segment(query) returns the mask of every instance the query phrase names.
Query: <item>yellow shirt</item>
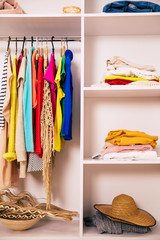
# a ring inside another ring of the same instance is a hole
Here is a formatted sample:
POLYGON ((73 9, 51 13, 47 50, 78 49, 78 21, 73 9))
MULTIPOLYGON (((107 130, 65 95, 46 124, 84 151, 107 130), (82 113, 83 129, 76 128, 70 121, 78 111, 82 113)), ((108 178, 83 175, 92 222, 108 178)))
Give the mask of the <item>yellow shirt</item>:
MULTIPOLYGON (((126 77, 117 75, 113 75, 111 76, 106 76, 105 79, 107 80, 108 79, 112 80, 117 79, 127 80, 134 81, 151 81, 151 79, 147 79, 136 77, 126 77)), ((154 79, 159 81, 159 79, 158 78, 154 78, 154 79)))
POLYGON ((59 62, 58 70, 56 75, 55 82, 57 85, 57 91, 56 108, 55 122, 54 133, 54 149, 59 152, 60 152, 61 149, 65 142, 65 140, 60 136, 62 124, 62 114, 61 103, 62 97, 63 99, 65 95, 60 85, 61 77, 62 61, 62 57, 60 57, 59 62))
POLYGON ((109 142, 116 145, 125 145, 142 144, 150 144, 154 149, 156 145, 156 140, 157 142, 158 138, 157 136, 151 136, 143 132, 136 131, 124 130, 116 130, 114 131, 110 131, 108 134, 107 139, 106 137, 105 142, 109 142))
POLYGON ((17 69, 16 71, 17 65, 17 56, 15 55, 13 62, 13 78, 11 84, 11 103, 10 120, 9 138, 8 145, 8 153, 3 154, 4 159, 5 159, 8 161, 12 161, 17 159, 17 157, 15 152, 15 148, 16 130, 17 119, 18 107, 17 89, 17 69))

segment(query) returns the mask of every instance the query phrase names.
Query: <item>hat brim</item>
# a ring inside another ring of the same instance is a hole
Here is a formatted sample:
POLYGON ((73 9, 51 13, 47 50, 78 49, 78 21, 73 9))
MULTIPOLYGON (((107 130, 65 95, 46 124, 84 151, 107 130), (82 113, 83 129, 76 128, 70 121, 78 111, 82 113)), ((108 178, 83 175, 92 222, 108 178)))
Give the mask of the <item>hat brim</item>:
POLYGON ((147 212, 143 210, 138 208, 138 213, 134 216, 128 216, 122 217, 118 216, 118 217, 113 215, 111 211, 112 209, 112 205, 102 204, 95 204, 94 207, 96 209, 102 213, 107 217, 114 221, 122 222, 124 223, 138 225, 138 226, 151 227, 155 225, 156 223, 156 221, 152 215, 147 212))

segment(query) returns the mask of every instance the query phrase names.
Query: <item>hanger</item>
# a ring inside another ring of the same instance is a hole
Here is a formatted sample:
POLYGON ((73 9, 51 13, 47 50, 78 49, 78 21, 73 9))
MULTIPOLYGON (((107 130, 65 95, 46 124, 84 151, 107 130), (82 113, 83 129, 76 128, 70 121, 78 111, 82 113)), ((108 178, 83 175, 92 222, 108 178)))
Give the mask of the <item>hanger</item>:
POLYGON ((24 46, 26 38, 24 35, 24 37, 22 47, 21 54, 22 52, 22 56, 24 56, 24 46))
POLYGON ((68 49, 68 41, 66 36, 66 41, 67 51, 68 49))
POLYGON ((39 42, 39 37, 36 37, 37 52, 38 53, 37 58, 40 53, 39 42))
MULTIPOLYGON (((24 56, 27 57, 27 44, 26 41, 24 42, 24 56)), ((25 39, 26 40, 26 39, 25 39)))
POLYGON ((7 51, 9 51, 9 50, 11 39, 10 35, 8 41, 7 51))
POLYGON ((61 39, 61 44, 60 53, 60 57, 62 57, 62 41, 61 39))
POLYGON ((24 57, 26 57, 27 53, 27 48, 25 48, 24 51, 24 57))
POLYGON ((46 58, 48 55, 48 48, 47 44, 48 42, 48 38, 46 41, 46 45, 45 52, 46 58))
POLYGON ((31 36, 31 45, 33 48, 33 36, 31 36))
POLYGON ((15 40, 16 46, 15 56, 16 54, 17 56, 17 36, 16 38, 16 42, 15 40))
POLYGON ((55 51, 53 41, 54 37, 53 35, 51 38, 52 48, 52 52, 54 55, 54 49, 55 51))
POLYGON ((45 54, 44 63, 44 71, 46 72, 48 65, 48 45, 47 47, 48 40, 46 40, 45 54))
POLYGON ((43 56, 43 38, 41 38, 41 47, 42 45, 41 50, 41 56, 43 56))
POLYGON ((65 55, 65 43, 63 46, 63 55, 65 55))

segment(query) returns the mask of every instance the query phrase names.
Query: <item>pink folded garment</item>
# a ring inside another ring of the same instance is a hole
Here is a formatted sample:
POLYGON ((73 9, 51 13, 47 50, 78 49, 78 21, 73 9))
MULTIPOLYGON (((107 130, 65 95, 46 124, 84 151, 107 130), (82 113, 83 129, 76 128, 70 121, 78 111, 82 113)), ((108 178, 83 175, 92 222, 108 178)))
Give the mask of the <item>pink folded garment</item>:
POLYGON ((11 9, 9 10, 15 9, 13 8, 15 7, 10 4, 6 2, 4 4, 4 9, 8 10, 11 9))
POLYGON ((15 0, 7 0, 5 1, 9 3, 9 4, 14 6, 15 0))
POLYGON ((153 149, 154 148, 150 145, 149 144, 145 145, 131 145, 127 146, 123 145, 125 146, 113 145, 114 144, 110 145, 106 148, 101 151, 101 155, 103 156, 109 153, 114 153, 112 152, 119 153, 124 153, 138 151, 152 151, 153 149))
POLYGON ((0 14, 24 14, 26 13, 15 0, 0 0, 0 14))
POLYGON ((3 1, 0 1, 0 10, 3 9, 4 5, 3 1))

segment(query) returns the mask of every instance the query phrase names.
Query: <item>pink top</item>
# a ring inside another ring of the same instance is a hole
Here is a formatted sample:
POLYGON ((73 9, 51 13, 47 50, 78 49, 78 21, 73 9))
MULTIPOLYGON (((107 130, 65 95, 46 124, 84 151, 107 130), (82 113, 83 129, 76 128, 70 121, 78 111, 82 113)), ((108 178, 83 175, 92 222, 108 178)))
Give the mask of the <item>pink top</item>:
POLYGON ((50 83, 51 97, 52 107, 53 115, 53 119, 55 119, 56 109, 56 91, 57 87, 55 81, 56 71, 56 67, 55 63, 54 54, 52 53, 50 57, 50 62, 46 71, 45 76, 44 74, 44 79, 50 83))
POLYGON ((147 144, 148 145, 129 145, 125 146, 113 145, 108 146, 107 148, 102 150, 101 153, 102 157, 103 156, 106 154, 115 152, 120 153, 124 153, 136 151, 149 151, 153 150, 153 147, 151 145, 147 144))

